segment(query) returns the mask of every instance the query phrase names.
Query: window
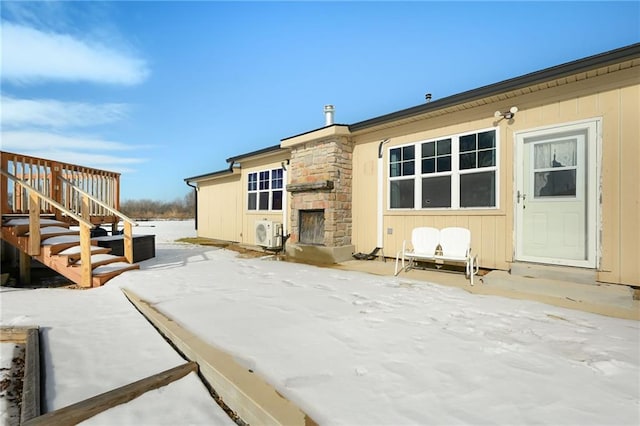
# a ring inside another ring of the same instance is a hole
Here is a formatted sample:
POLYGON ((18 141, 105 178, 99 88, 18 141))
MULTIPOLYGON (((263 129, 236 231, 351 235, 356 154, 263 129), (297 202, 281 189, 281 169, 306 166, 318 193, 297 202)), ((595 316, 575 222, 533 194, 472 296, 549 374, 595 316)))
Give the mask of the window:
POLYGON ((460 136, 459 143, 460 189, 460 208, 483 207, 496 207, 496 201, 496 134, 495 130, 460 136))
POLYGON ((495 129, 473 133, 461 134, 389 149, 389 205, 390 209, 477 208, 486 208, 497 207, 496 201, 497 183, 497 135, 495 129), (419 158, 414 157, 416 152, 421 153, 419 158))
POLYGON ((399 148, 392 148, 390 151, 390 165, 389 174, 391 178, 390 189, 391 208, 413 208, 414 198, 414 180, 413 176, 415 173, 415 146, 406 146, 399 148))
POLYGON ((283 192, 283 168, 268 170, 248 174, 248 210, 257 210, 261 211, 276 210, 282 210, 283 192))
POLYGON ((422 198, 421 208, 451 207, 451 180, 452 160, 451 139, 436 140, 438 141, 427 142, 422 144, 422 159, 421 163, 422 181, 422 198))
POLYGON ((576 198, 577 176, 577 139, 569 139, 560 141, 537 143, 534 147, 534 196, 536 199, 546 197, 567 197, 576 198))

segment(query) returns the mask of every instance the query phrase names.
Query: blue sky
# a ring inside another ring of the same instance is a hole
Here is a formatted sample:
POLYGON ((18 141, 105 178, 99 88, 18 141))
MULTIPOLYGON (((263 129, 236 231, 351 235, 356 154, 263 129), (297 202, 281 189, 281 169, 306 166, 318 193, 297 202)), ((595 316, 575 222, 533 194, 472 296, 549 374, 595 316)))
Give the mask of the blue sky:
POLYGON ((276 144, 284 138, 324 126, 323 105, 334 104, 336 123, 353 123, 420 104, 428 91, 437 99, 640 41, 640 2, 224 2, 117 2, 1 2, 1 90, 2 150, 121 172, 121 200, 145 198, 170 201, 188 194, 183 178, 224 169, 226 158, 276 144))

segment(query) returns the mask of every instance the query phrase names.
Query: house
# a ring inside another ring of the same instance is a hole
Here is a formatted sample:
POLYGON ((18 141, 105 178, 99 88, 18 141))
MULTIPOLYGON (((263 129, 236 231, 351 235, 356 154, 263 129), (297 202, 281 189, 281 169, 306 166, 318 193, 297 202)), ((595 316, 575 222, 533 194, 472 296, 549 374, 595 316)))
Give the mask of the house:
POLYGON ((324 111, 328 119, 324 127, 282 139, 278 145, 228 159, 229 169, 184 179, 198 190, 198 236, 256 244, 256 223, 282 223, 282 235, 290 235, 286 245, 288 255, 331 261, 343 261, 356 251, 365 252, 380 246, 387 256, 394 256, 416 226, 462 226, 472 230, 472 247, 482 268, 508 270, 517 262, 557 265, 591 271, 597 281, 640 286, 640 44, 635 44, 355 123, 333 124, 331 105, 324 111))

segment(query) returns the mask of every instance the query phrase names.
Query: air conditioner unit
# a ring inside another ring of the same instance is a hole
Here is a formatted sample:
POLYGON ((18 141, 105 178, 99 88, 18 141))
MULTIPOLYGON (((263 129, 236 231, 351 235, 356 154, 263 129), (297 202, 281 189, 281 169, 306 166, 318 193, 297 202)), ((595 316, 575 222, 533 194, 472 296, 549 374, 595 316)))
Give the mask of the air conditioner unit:
POLYGON ((255 238, 256 244, 269 249, 273 249, 282 247, 282 224, 273 221, 265 220, 260 220, 255 222, 255 238))

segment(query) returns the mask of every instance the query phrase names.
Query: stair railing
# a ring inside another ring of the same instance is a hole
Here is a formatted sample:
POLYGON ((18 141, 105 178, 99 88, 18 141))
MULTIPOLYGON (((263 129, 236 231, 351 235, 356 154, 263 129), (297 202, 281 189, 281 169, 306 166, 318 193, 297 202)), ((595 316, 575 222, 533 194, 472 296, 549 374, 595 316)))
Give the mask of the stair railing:
MULTIPOLYGON (((31 185, 8 172, 0 168, 0 174, 6 177, 22 187, 27 191, 29 198, 29 244, 27 248, 27 254, 31 256, 36 256, 40 254, 41 237, 40 226, 41 201, 44 201, 63 213, 71 217, 78 222, 80 229, 81 281, 80 285, 83 287, 92 287, 91 250, 91 231, 93 225, 88 218, 85 218, 69 210, 59 203, 41 192, 31 185)), ((86 211, 88 211, 88 203, 86 211)))
POLYGON ((61 176, 57 177, 65 184, 67 185, 74 191, 81 195, 82 199, 82 214, 84 219, 90 220, 90 210, 89 205, 91 201, 97 204, 122 220, 124 224, 124 255, 128 263, 133 263, 133 245, 132 226, 139 226, 136 222, 114 208, 95 197, 61 176))

